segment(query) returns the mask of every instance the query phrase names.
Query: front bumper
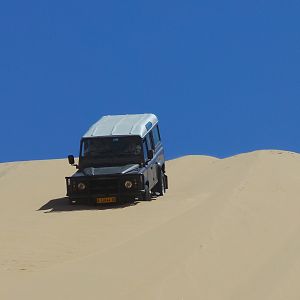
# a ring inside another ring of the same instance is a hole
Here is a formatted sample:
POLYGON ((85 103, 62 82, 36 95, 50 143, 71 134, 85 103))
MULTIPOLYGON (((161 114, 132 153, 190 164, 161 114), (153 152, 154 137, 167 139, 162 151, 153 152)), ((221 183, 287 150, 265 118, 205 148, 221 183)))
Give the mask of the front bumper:
POLYGON ((132 201, 137 200, 142 200, 143 198, 143 191, 138 191, 140 192, 128 193, 123 193, 121 194, 117 193, 105 194, 91 194, 93 195, 85 194, 86 195, 78 194, 71 194, 67 195, 71 201, 82 202, 94 203, 98 203, 100 202, 96 199, 110 198, 114 198, 116 200, 110 202, 114 202, 119 203, 132 201))

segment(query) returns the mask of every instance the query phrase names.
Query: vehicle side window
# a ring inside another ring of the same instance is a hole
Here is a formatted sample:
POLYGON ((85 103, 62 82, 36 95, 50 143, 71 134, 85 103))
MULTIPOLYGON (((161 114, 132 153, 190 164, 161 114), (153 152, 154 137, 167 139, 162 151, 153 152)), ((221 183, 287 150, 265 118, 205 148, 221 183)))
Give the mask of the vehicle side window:
POLYGON ((147 161, 148 159, 148 150, 147 141, 145 138, 143 141, 143 147, 144 161, 147 161))
POLYGON ((150 149, 154 150, 154 146, 151 138, 150 137, 151 131, 150 134, 147 134, 146 138, 149 151, 150 149))
POLYGON ((159 141, 161 141, 160 129, 159 129, 158 125, 156 125, 157 133, 158 133, 159 141))
POLYGON ((153 140, 155 147, 160 141, 160 137, 158 129, 158 126, 155 126, 152 131, 153 135, 153 140))

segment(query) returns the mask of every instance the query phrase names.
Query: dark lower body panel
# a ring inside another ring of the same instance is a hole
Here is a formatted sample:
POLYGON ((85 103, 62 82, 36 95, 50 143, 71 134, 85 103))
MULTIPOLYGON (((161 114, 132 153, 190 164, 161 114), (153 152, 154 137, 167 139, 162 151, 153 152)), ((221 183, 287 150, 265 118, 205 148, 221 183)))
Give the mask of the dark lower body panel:
POLYGON ((81 195, 77 194, 67 195, 69 197, 70 203, 74 203, 97 204, 104 204, 123 203, 132 202, 138 200, 142 200, 143 198, 143 191, 135 193, 113 194, 115 193, 107 194, 101 194, 85 195, 81 195))

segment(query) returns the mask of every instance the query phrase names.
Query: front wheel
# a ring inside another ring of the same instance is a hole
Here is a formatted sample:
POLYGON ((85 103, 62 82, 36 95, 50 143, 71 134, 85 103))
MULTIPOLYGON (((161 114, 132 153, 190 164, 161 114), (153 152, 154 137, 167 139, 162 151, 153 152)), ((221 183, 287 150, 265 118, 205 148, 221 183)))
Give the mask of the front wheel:
POLYGON ((145 185, 145 190, 143 200, 148 201, 152 200, 151 199, 151 194, 149 188, 149 186, 147 185, 145 185))

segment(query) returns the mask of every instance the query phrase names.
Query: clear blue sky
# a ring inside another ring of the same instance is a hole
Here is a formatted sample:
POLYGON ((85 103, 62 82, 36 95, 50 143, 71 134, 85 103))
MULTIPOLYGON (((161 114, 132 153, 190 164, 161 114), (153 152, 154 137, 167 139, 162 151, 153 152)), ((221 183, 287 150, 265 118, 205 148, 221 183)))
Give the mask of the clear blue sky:
POLYGON ((89 1, 66 0, 32 1, 11 0, 0 2, 0 63, 1 139, 0 162, 8 161, 59 158, 78 153, 79 139, 91 124, 105 114, 116 114, 154 112, 159 117, 168 159, 188 154, 203 154, 223 157, 256 149, 273 148, 300 151, 300 2, 295 0, 285 1, 271 0, 163 1, 130 1, 89 1))

